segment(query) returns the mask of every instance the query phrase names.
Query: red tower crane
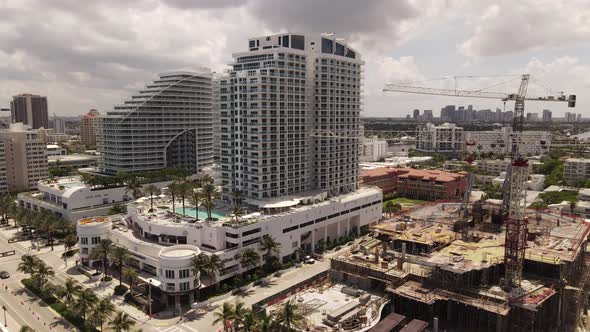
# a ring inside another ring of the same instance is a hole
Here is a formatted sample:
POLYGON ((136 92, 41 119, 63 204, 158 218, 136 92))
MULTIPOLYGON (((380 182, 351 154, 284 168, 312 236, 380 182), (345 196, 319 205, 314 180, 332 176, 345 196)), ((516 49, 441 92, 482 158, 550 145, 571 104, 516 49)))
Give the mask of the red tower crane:
MULTIPOLYGON (((512 129, 511 162, 508 167, 506 179, 504 185, 502 212, 503 220, 506 227, 504 260, 506 273, 506 288, 519 288, 522 278, 522 271, 527 242, 527 221, 525 217, 527 179, 528 181, 528 162, 521 150, 524 121, 524 105, 526 101, 567 102, 569 107, 575 107, 576 95, 567 96, 562 92, 540 97, 527 97, 526 95, 530 79, 530 74, 522 74, 520 78, 520 85, 517 93, 504 93, 483 91, 484 89, 476 90, 442 89, 400 84, 387 84, 383 92, 398 92, 459 97, 465 97, 495 99, 503 101, 515 101, 512 129)), ((456 83, 458 77, 453 77, 456 83)))

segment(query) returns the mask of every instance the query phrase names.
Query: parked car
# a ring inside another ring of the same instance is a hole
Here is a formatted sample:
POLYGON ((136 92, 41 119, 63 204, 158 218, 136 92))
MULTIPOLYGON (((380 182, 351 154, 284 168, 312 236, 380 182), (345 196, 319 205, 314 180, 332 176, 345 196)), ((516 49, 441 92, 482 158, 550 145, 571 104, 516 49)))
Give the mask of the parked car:
POLYGON ((6 279, 10 277, 10 274, 6 271, 0 271, 0 278, 2 279, 6 279))
POLYGON ((315 259, 309 255, 304 257, 304 263, 309 264, 313 264, 315 263, 315 259))

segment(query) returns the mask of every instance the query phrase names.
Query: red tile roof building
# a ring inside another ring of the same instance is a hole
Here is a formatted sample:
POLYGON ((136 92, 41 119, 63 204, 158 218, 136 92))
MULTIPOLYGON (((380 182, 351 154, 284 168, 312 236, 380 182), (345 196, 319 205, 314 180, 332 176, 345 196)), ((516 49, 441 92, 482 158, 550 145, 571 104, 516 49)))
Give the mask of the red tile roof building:
POLYGON ((431 200, 444 199, 458 199, 462 197, 467 187, 467 174, 464 172, 455 173, 435 170, 421 170, 409 168, 402 168, 383 167, 361 172, 361 184, 375 186, 381 188, 384 194, 395 192, 400 196, 411 198, 431 200))

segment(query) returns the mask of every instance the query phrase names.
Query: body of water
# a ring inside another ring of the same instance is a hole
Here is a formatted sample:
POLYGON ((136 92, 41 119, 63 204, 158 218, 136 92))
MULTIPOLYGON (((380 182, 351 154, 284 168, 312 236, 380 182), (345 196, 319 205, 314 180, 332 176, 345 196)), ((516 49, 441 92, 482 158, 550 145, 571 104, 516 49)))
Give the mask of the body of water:
MULTIPOLYGON (((187 207, 186 206, 184 215, 189 217, 196 218, 196 209, 192 207, 187 207)), ((225 215, 225 214, 221 212, 213 210, 211 214, 212 218, 220 219, 226 216, 225 215)), ((205 219, 208 217, 205 209, 199 209, 198 214, 199 219, 205 219)), ((175 212, 181 215, 182 215, 183 211, 182 207, 177 207, 175 212)))

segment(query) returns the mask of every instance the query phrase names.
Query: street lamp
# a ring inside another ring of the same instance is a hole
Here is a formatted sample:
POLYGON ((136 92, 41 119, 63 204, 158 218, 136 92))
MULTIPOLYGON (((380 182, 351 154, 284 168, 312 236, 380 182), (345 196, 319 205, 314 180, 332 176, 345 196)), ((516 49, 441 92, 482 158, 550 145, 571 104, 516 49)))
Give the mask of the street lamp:
POLYGON ((4 322, 5 320, 4 324, 6 328, 7 326, 7 319, 6 312, 7 310, 5 306, 3 304, 2 309, 4 312, 4 322))

